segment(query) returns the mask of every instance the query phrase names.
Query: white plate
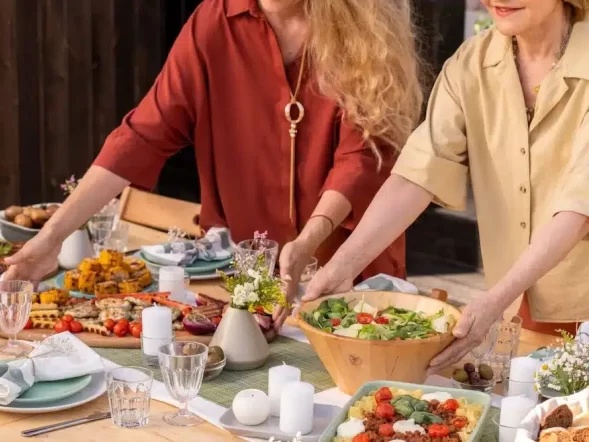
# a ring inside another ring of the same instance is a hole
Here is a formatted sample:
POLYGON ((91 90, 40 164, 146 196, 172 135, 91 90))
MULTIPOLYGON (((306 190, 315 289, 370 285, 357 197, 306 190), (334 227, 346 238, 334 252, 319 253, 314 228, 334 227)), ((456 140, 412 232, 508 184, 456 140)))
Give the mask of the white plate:
POLYGON ((92 401, 103 395, 106 391, 106 377, 104 372, 93 374, 91 383, 81 391, 67 398, 62 399, 58 401, 40 406, 26 405, 0 406, 0 411, 23 414, 37 414, 60 411, 74 408, 92 401))
MULTIPOLYGON (((190 280, 194 281, 201 280, 208 280, 219 279, 222 277, 215 271, 208 273, 196 274, 190 275, 190 280)), ((218 270, 222 271, 228 276, 235 274, 236 270, 230 266, 218 270)))

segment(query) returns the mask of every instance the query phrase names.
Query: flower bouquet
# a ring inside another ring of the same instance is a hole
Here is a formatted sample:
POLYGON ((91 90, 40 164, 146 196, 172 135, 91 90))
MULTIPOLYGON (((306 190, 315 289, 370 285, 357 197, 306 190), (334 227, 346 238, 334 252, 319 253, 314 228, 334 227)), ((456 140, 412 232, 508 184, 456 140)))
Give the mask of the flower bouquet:
POLYGON ((575 339, 568 332, 561 331, 562 337, 559 347, 554 348, 555 353, 552 359, 542 364, 535 376, 536 384, 536 389, 545 396, 567 396, 581 391, 589 386, 589 343, 585 343, 575 339))

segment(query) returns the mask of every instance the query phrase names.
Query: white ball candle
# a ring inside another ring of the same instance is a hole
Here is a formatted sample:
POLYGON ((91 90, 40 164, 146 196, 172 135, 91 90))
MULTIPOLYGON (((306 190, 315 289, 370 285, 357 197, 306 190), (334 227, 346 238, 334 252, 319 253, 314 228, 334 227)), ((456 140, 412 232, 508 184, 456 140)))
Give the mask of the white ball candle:
POLYGON ((242 425, 253 426, 261 424, 268 418, 270 410, 270 402, 268 396, 263 391, 254 389, 240 391, 235 397, 232 404, 232 410, 236 418, 242 425))
POLYGON ((298 382, 301 378, 301 369, 284 364, 269 369, 268 384, 268 395, 270 399, 270 412, 272 416, 280 416, 280 403, 282 391, 285 385, 291 382, 298 382))
POLYGON ((280 431, 290 436, 294 436, 299 432, 304 435, 310 433, 313 428, 314 404, 314 395, 315 391, 313 385, 303 382, 292 382, 283 387, 280 404, 280 431))

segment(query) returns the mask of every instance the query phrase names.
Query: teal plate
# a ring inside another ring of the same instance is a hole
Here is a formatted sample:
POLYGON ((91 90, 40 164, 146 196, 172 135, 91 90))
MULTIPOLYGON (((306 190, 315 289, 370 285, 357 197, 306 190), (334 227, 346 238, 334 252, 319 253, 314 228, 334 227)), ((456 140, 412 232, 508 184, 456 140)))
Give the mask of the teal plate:
MULTIPOLYGON (((196 263, 190 266, 184 267, 185 271, 189 274, 194 274, 209 273, 216 270, 221 269, 228 266, 232 262, 233 258, 226 258, 228 259, 213 261, 206 261, 200 260, 196 263)), ((157 264, 152 261, 148 260, 145 255, 140 251, 138 257, 144 260, 149 268, 158 269, 165 266, 157 264)))
POLYGON ((42 382, 36 383, 22 395, 11 403, 11 405, 34 405, 50 403, 69 397, 79 392, 88 386, 92 380, 92 375, 88 375, 80 377, 49 382, 42 382))
MULTIPOLYGON (((78 298, 94 299, 96 297, 94 294, 90 294, 82 292, 69 290, 70 296, 78 298)), ((64 281, 65 277, 65 272, 61 272, 55 279, 55 287, 65 289, 65 285, 64 281)), ((157 283, 154 282, 149 286, 142 290, 141 292, 157 292, 157 283)))

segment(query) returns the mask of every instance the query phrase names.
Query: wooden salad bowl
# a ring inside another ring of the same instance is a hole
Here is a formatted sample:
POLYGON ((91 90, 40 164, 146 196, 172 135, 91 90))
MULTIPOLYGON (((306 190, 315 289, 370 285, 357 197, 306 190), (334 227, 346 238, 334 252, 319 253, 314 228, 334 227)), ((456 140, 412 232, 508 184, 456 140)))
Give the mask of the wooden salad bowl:
POLYGON ((365 382, 387 380, 421 384, 425 381, 427 368, 432 358, 448 346, 455 339, 450 331, 443 334, 423 339, 409 340, 367 340, 335 335, 313 327, 302 319, 300 312, 313 312, 325 298, 343 298, 347 301, 359 301, 364 297, 365 302, 380 310, 392 306, 432 315, 442 309, 448 314, 452 314, 457 321, 461 314, 457 308, 447 303, 447 292, 434 289, 431 296, 425 296, 403 293, 379 291, 361 291, 331 295, 302 305, 296 317, 299 326, 303 331, 338 388, 347 394, 353 395, 365 382))

